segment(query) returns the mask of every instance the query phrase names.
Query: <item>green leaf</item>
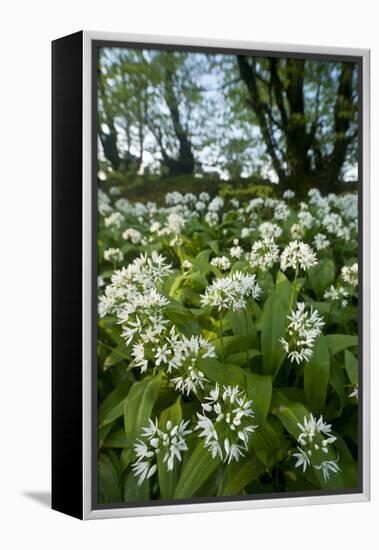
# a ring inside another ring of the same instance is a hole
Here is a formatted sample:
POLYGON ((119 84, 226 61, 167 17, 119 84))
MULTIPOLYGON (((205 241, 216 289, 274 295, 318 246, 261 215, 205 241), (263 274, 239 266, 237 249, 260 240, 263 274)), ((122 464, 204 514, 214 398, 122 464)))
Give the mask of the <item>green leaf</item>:
POLYGON ((250 360, 262 355, 263 354, 259 351, 255 349, 249 349, 245 351, 233 354, 228 356, 228 361, 234 365, 238 365, 240 366, 250 362, 250 360))
POLYGON ((272 467, 283 459, 289 446, 289 442, 283 434, 274 427, 271 421, 267 421, 261 424, 251 436, 251 446, 258 457, 267 468, 271 468, 272 467))
POLYGON ((281 337, 284 337, 286 329, 286 314, 281 300, 274 292, 265 303, 262 318, 261 344, 263 356, 263 373, 275 376, 281 365, 285 357, 285 353, 279 341, 281 337))
POLYGON ((272 395, 272 377, 269 375, 260 375, 253 373, 247 373, 246 376, 247 394, 248 398, 253 400, 253 408, 255 412, 255 417, 254 422, 260 425, 265 421, 270 408, 272 395))
POLYGON ((354 347, 358 345, 358 336, 356 335, 332 334, 325 336, 328 345, 330 350, 331 355, 334 355, 347 348, 354 347))
POLYGON ((232 462, 225 467, 223 474, 219 483, 218 496, 234 496, 239 495, 243 491, 244 487, 259 477, 266 469, 265 465, 255 456, 250 456, 237 462, 232 462))
POLYGON ((106 503, 116 503, 122 501, 122 494, 119 474, 110 456, 100 453, 98 461, 98 481, 99 503, 105 504, 106 503))
MULTIPOLYGON (((243 351, 247 350, 253 346, 251 346, 252 340, 250 335, 245 333, 237 335, 223 337, 223 342, 225 357, 243 351)), ((211 342, 214 346, 218 355, 221 355, 222 351, 222 347, 221 338, 217 338, 211 342)))
POLYGON ((239 366, 219 362, 217 359, 211 358, 198 360, 198 366, 208 379, 221 385, 232 385, 245 386, 245 371, 239 366))
POLYGON ((134 475, 133 471, 129 471, 125 478, 123 490, 124 502, 146 501, 150 500, 150 479, 145 479, 140 485, 138 482, 138 478, 134 475))
POLYGON ((107 369, 113 366, 122 361, 126 360, 130 361, 131 357, 128 347, 124 344, 119 344, 106 358, 104 362, 104 368, 107 369))
POLYGON ((309 412, 301 403, 295 402, 290 402, 280 391, 276 391, 273 396, 272 413, 277 416, 289 433, 297 440, 300 433, 300 429, 297 423, 303 424, 304 418, 308 416, 309 412))
POLYGON ((308 273, 308 280, 312 289, 315 291, 317 297, 320 299, 328 285, 332 284, 335 278, 335 266, 333 261, 329 258, 325 258, 320 260, 318 264, 310 269, 308 273))
MULTIPOLYGON (((176 460, 172 471, 167 471, 167 463, 163 462, 165 452, 163 449, 158 455, 157 461, 158 469, 158 477, 161 499, 172 499, 174 494, 175 487, 179 476, 181 464, 176 460)), ((161 413, 159 421, 159 426, 163 431, 167 431, 167 422, 171 421, 173 425, 179 425, 182 419, 181 398, 179 397, 174 405, 166 409, 161 413)))
POLYGON ((346 349, 345 352, 345 368, 349 378, 351 384, 356 385, 358 384, 358 363, 357 359, 350 351, 346 349))
POLYGON ((130 390, 124 405, 124 420, 125 432, 129 437, 134 438, 139 436, 143 427, 146 426, 151 415, 153 407, 158 395, 160 384, 160 374, 153 377, 146 377, 141 381, 134 384, 130 390))
POLYGON ((304 370, 304 386, 305 392, 311 411, 318 414, 322 409, 325 403, 330 373, 330 364, 329 351, 326 339, 321 335, 316 339, 313 351, 313 354, 309 361, 305 363, 304 370))
POLYGON ((124 411, 124 406, 125 400, 131 387, 133 383, 133 379, 134 378, 130 377, 122 383, 113 391, 109 394, 100 406, 98 415, 99 423, 99 427, 103 427, 123 415, 124 411))
POLYGON ((222 460, 218 457, 213 459, 209 451, 204 447, 203 442, 199 442, 191 454, 191 455, 183 468, 174 493, 174 499, 192 497, 201 486, 211 475, 219 465, 222 460))

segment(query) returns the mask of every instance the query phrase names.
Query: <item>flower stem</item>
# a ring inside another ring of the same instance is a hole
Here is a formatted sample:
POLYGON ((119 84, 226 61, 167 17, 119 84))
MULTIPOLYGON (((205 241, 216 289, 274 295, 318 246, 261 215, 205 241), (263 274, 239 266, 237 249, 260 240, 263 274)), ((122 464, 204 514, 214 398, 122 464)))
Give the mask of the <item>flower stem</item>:
POLYGON ((225 357, 224 345, 223 336, 223 317, 221 309, 219 312, 220 336, 221 344, 221 350, 223 361, 225 357))
POLYGON ((294 280, 292 284, 292 290, 289 308, 289 312, 291 312, 294 298, 295 293, 296 289, 296 285, 298 277, 299 271, 299 266, 297 263, 296 268, 294 280))
MULTIPOLYGON (((246 334, 248 334, 248 316, 247 309, 244 310, 245 316, 245 322, 246 330, 246 334)), ((246 365, 249 366, 249 353, 247 348, 246 351, 246 365)))

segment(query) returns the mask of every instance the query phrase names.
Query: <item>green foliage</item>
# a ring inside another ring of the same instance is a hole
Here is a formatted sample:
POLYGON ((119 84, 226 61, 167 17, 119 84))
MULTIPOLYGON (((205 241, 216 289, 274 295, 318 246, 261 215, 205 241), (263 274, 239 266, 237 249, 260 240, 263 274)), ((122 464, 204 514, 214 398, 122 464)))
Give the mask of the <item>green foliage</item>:
MULTIPOLYGON (((333 245, 315 252, 317 263, 314 267, 284 266, 279 257, 292 239, 291 229, 305 207, 300 208, 295 199, 290 199, 286 221, 274 218, 276 200, 264 185, 253 192, 256 199, 270 195, 269 200, 233 207, 231 190, 226 185, 223 192, 224 202, 214 225, 206 220, 207 209, 192 216, 199 197, 165 208, 128 204, 120 209, 118 195, 107 197, 111 210, 99 215, 99 312, 115 294, 115 307, 104 312, 98 323, 98 502, 102 504, 272 493, 335 490, 357 487, 359 450, 357 392, 359 382, 357 320, 357 287, 346 283, 341 275, 342 267, 355 264, 357 256, 357 236, 351 228, 351 239, 327 234, 333 245), (335 470, 324 472, 320 466, 325 454, 317 447, 305 469, 298 462, 304 425, 312 420, 331 425, 332 441, 327 456, 335 470), (279 254, 269 267, 256 266, 248 255, 256 243, 262 240, 261 227, 263 223, 276 224, 283 231, 274 238, 279 254), (320 328, 310 340, 310 356, 290 355, 299 348, 296 322, 289 330, 295 313, 308 339, 309 327, 296 309, 302 303, 308 315, 317 314, 321 321, 320 328), (218 299, 222 296, 227 302, 213 303, 205 299, 212 285, 230 281, 224 297, 221 286, 213 296, 218 299), (104 258, 104 251, 120 247, 124 258, 111 261, 104 258), (119 227, 105 221, 110 213, 122 215, 119 227), (170 267, 167 273, 152 276, 148 270, 162 270, 162 264, 170 267), (342 290, 343 302, 332 298, 331 284, 335 292, 342 290), (235 425, 229 420, 243 408, 249 413, 239 416, 235 425), (114 280, 123 280, 120 293, 114 293, 114 280), (164 303, 155 309, 150 304, 158 296, 164 303), (242 301, 229 299, 242 290, 245 294, 242 301), (170 214, 180 227, 168 228, 170 214), (215 258, 230 262, 225 271, 215 258), (207 418, 217 435, 211 448, 212 435, 207 418), (124 231, 138 234, 135 243, 124 231), (161 254, 155 265, 152 260, 154 253, 161 254), (146 267, 147 272, 139 271, 138 261, 146 267), (261 292, 254 296, 255 284, 261 292), (130 264, 132 277, 127 281, 130 264)), ((322 210, 308 203, 314 226, 304 229, 303 242, 313 248, 316 234, 324 232, 322 210)), ((329 207, 352 227, 350 202, 345 208, 345 199, 332 198, 329 207)), ((194 185, 188 176, 188 191, 194 185)))

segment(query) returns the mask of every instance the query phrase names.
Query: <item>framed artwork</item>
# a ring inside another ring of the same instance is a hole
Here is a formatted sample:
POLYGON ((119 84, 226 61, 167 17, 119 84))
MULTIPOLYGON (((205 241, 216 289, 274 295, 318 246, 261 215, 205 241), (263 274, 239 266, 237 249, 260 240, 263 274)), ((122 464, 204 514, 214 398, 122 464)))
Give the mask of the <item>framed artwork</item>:
POLYGON ((83 519, 307 504, 363 501, 369 499, 369 50, 81 32, 53 41, 53 445, 52 508, 83 519))

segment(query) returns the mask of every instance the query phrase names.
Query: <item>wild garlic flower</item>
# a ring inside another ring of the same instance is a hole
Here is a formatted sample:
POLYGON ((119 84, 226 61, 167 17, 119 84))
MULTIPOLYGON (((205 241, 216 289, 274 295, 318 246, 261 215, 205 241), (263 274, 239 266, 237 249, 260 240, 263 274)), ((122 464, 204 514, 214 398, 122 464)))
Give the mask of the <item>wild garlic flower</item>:
POLYGON ((317 251, 323 250, 329 247, 330 246, 330 242, 327 238, 323 233, 317 233, 314 238, 313 243, 317 251))
POLYGON ((295 197, 295 192, 291 190, 285 190, 283 194, 283 199, 285 199, 289 200, 295 197))
POLYGON ((182 264, 183 269, 190 269, 194 266, 193 265, 189 260, 185 259, 182 264))
POLYGON ((306 304, 298 301, 296 310, 292 310, 290 315, 286 316, 289 320, 286 333, 286 338, 281 337, 280 341, 291 362, 296 361, 297 365, 304 361, 309 361, 313 353, 313 348, 316 337, 320 335, 322 326, 324 325, 323 318, 319 315, 317 310, 310 309, 310 312, 306 308, 306 304))
POLYGON ((122 330, 122 335, 128 345, 138 337, 145 342, 155 342, 157 338, 163 333, 168 322, 164 317, 164 310, 169 302, 165 297, 154 289, 151 289, 143 294, 139 293, 129 295, 129 301, 124 304, 123 308, 117 312, 118 322, 121 326, 122 330))
POLYGON ((189 449, 185 439, 193 431, 187 428, 189 421, 181 421, 180 425, 175 425, 170 421, 166 422, 165 430, 158 428, 158 420, 149 419, 149 425, 143 429, 141 437, 134 446, 134 450, 137 458, 136 462, 132 466, 135 477, 139 477, 138 483, 141 485, 145 479, 148 479, 154 475, 157 470, 157 465, 156 461, 159 454, 163 455, 163 463, 166 465, 167 471, 172 471, 176 461, 182 462, 182 453, 189 449))
POLYGON ((332 285, 325 291, 323 296, 325 300, 329 300, 333 302, 339 302, 341 306, 341 308, 346 308, 348 304, 348 300, 347 299, 349 296, 348 292, 346 291, 344 287, 340 286, 341 287, 336 287, 332 285))
POLYGON ((118 263, 122 261, 124 257, 122 251, 118 248, 109 248, 104 251, 104 260, 115 263, 118 263))
POLYGON ((217 212, 224 207, 224 202, 222 198, 217 196, 212 199, 208 206, 208 210, 211 212, 217 212))
POLYGON ((255 241, 253 245, 250 253, 246 254, 246 258, 250 264, 252 268, 257 268, 262 271, 266 271, 272 268, 275 263, 279 261, 279 248, 275 242, 273 238, 266 238, 261 240, 255 241))
POLYGON ((281 270, 286 271, 290 267, 297 270, 300 268, 306 271, 311 267, 317 264, 317 259, 315 254, 310 246, 304 242, 295 240, 296 241, 292 241, 286 246, 281 255, 281 270))
POLYGON ((210 211, 205 215, 205 221, 210 227, 214 227, 218 225, 219 221, 219 217, 217 213, 218 212, 214 212, 210 211))
POLYGON ((195 429, 200 431, 199 437, 204 438, 204 446, 211 454, 213 459, 218 456, 225 462, 229 463, 233 460, 238 461, 240 457, 243 457, 248 448, 250 436, 255 430, 258 427, 251 422, 254 417, 253 402, 247 398, 246 394, 237 386, 225 386, 221 389, 217 383, 215 387, 209 394, 202 405, 203 410, 203 414, 197 413, 198 420, 195 429))
POLYGON ((280 201, 276 206, 274 210, 274 216, 273 216, 275 220, 283 221, 287 219, 290 213, 290 211, 287 205, 284 201, 280 201))
POLYGON ((337 473, 342 470, 338 467, 337 460, 324 460, 318 465, 314 465, 315 469, 320 470, 321 470, 325 481, 328 481, 330 477, 330 472, 333 473, 337 473))
POLYGON ((277 238, 281 236, 283 232, 280 226, 274 223, 268 222, 264 222, 259 225, 258 229, 260 234, 263 239, 270 238, 277 238))
POLYGON ((315 220, 311 213, 308 210, 304 210, 299 212, 298 216, 299 224, 302 229, 311 229, 313 226, 315 220))
POLYGON ((113 186, 109 189, 109 193, 114 196, 117 196, 121 194, 121 192, 119 188, 115 186, 113 186))
POLYGON ((220 256, 222 257, 217 257, 212 259, 210 262, 211 265, 217 268, 221 271, 226 271, 230 269, 231 265, 230 260, 225 256, 220 256))
POLYGON ((233 258, 240 259, 243 253, 243 249, 242 247, 238 245, 238 241, 237 239, 237 244, 230 248, 230 256, 233 258))
POLYGON ((134 244, 138 244, 141 240, 142 236, 140 232, 137 230, 133 228, 127 228, 122 234, 122 238, 125 240, 130 241, 134 244))
POLYGON ((325 215, 322 221, 322 225, 326 230, 329 233, 347 241, 350 239, 350 232, 348 227, 344 222, 341 216, 336 213, 332 212, 326 215, 325 215))
POLYGON ((241 230, 241 238, 244 239, 249 237, 252 231, 252 229, 247 227, 243 227, 241 230))
POLYGON ((256 281, 255 275, 248 275, 238 271, 226 277, 215 279, 206 289, 204 293, 200 297, 202 305, 216 307, 220 311, 230 309, 234 311, 238 311, 245 308, 247 299, 251 297, 256 300, 259 299, 262 290, 256 281))
POLYGON ((294 239, 301 239, 303 238, 305 234, 305 230, 304 229, 300 224, 296 223, 290 227, 291 237, 294 239))
POLYGON ((341 274, 341 276, 344 282, 349 285, 353 287, 357 287, 358 285, 358 265, 359 264, 355 263, 354 264, 350 266, 346 266, 342 267, 341 274))
POLYGON ((197 201, 195 205, 195 209, 200 212, 201 212, 206 209, 206 205, 203 201, 199 200, 200 201, 197 201))
POLYGON ((103 191, 99 188, 98 191, 98 200, 97 198, 98 209, 99 213, 104 216, 111 213, 112 212, 112 208, 110 204, 110 199, 108 195, 103 191))
POLYGON ((175 359, 169 371, 176 375, 169 380, 174 384, 176 390, 188 396, 191 392, 197 394, 198 389, 204 390, 204 383, 209 382, 199 366, 199 361, 203 359, 216 357, 215 349, 213 345, 201 336, 194 335, 189 338, 183 336, 176 342, 175 351, 175 359))
POLYGON ((112 212, 109 216, 104 219, 105 226, 107 227, 111 227, 120 228, 122 225, 124 221, 124 216, 119 212, 112 212))
POLYGON ((358 389, 358 385, 355 385, 352 392, 350 393, 348 397, 350 397, 355 398, 358 402, 358 394, 359 396, 358 389))
POLYGON ((335 473, 340 471, 335 459, 329 458, 331 454, 330 446, 336 441, 336 437, 331 434, 331 425, 325 423, 322 416, 317 420, 311 412, 308 417, 304 416, 304 424, 298 423, 297 425, 300 431, 298 438, 298 452, 293 455, 297 460, 295 467, 302 467, 304 473, 310 464, 315 468, 322 471, 325 481, 329 479, 330 471, 335 473), (325 460, 325 455, 330 455, 325 460))

